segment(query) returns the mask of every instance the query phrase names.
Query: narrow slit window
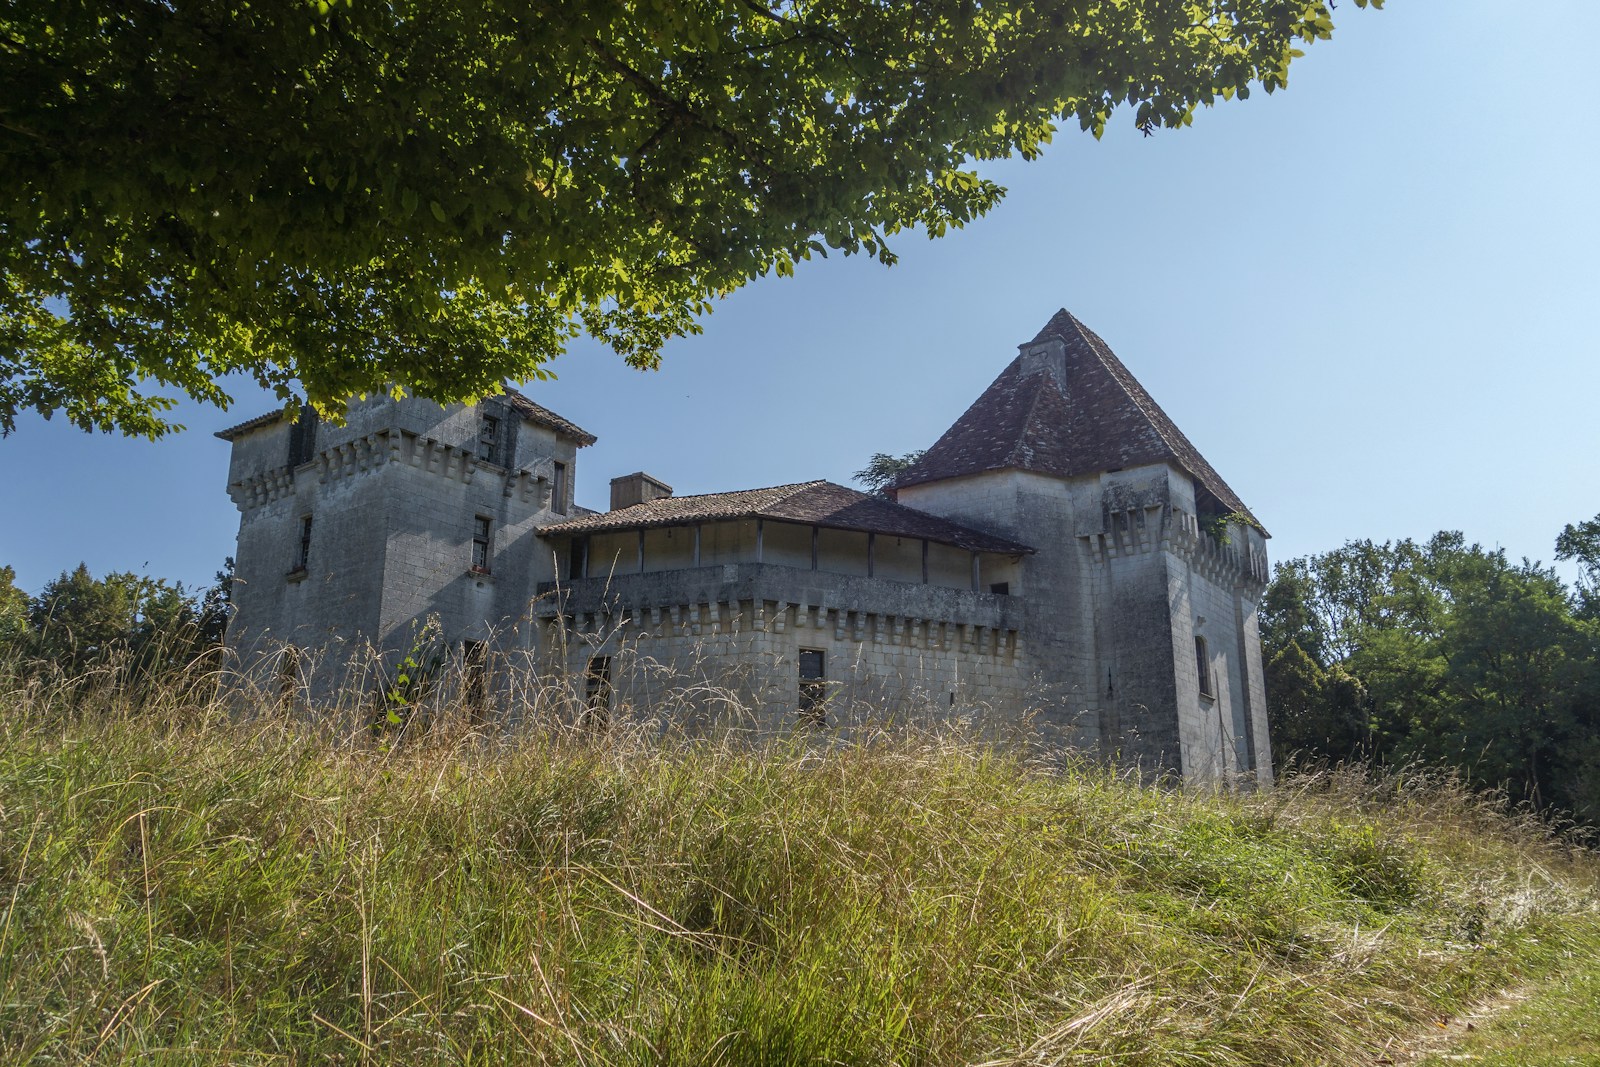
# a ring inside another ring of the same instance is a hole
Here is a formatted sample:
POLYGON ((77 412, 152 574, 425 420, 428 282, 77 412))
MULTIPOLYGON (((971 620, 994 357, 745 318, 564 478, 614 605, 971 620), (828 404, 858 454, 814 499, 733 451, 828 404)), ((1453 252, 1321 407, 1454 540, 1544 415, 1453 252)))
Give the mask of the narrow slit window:
POLYGON ((1206 639, 1198 636, 1195 639, 1195 650, 1199 691, 1202 696, 1210 698, 1215 696, 1214 680, 1210 662, 1206 639))
POLYGON ((484 573, 490 572, 491 550, 491 520, 484 516, 475 516, 474 521, 471 565, 473 570, 484 573))
POLYGON ((299 538, 293 571, 303 571, 308 568, 313 522, 312 514, 302 515, 299 538))
POLYGON ((827 722, 827 700, 825 664, 825 653, 820 650, 801 649, 799 653, 798 666, 799 679, 798 686, 798 712, 802 722, 817 727, 825 726, 827 722))

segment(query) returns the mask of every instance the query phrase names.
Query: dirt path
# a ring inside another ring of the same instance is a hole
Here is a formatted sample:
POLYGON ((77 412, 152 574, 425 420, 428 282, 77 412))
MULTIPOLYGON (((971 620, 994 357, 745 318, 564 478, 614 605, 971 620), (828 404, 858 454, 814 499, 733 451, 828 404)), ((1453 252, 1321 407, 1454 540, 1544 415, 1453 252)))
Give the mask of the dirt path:
MULTIPOLYGON (((1503 990, 1475 1003, 1459 1015, 1431 1023, 1426 1028, 1409 1034, 1398 1035, 1370 1062, 1377 1067, 1409 1067, 1434 1056, 1449 1060, 1448 1051, 1485 1022, 1521 1004, 1533 995, 1534 986, 1521 986, 1513 989, 1503 990)), ((1476 1057, 1462 1056, 1464 1060, 1476 1057)))

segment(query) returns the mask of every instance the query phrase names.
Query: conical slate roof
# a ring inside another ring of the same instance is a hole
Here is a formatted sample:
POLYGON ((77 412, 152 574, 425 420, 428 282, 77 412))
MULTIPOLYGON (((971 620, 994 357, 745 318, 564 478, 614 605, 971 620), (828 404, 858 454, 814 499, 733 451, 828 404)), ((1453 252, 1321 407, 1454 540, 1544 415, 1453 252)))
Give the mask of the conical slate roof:
POLYGON ((1053 340, 1062 341, 1066 351, 1063 383, 1035 362, 1024 373, 1025 358, 1019 355, 917 463, 895 480, 898 488, 993 470, 1016 469, 1067 477, 1164 462, 1182 467, 1229 512, 1250 513, 1240 499, 1149 395, 1100 337, 1062 308, 1024 349, 1053 340))

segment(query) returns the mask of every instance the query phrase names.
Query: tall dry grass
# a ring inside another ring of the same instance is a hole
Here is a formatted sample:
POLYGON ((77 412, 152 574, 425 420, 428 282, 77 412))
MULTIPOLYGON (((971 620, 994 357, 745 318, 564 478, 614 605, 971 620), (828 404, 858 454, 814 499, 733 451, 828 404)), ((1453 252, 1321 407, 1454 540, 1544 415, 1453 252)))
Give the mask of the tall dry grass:
POLYGON ((136 689, 106 678, 30 679, 13 671, 0 678, 0 1054, 4 1063, 1139 1064, 1279 1064, 1349 1062, 1402 1031, 1547 963, 1592 930, 1597 863, 1579 847, 1444 778, 1331 773, 1250 797, 1156 789, 1089 763, 976 740, 954 728, 861 732, 847 745, 820 736, 691 738, 619 721, 602 734, 529 715, 513 733, 442 710, 403 739, 263 705, 246 714, 200 679, 136 689))

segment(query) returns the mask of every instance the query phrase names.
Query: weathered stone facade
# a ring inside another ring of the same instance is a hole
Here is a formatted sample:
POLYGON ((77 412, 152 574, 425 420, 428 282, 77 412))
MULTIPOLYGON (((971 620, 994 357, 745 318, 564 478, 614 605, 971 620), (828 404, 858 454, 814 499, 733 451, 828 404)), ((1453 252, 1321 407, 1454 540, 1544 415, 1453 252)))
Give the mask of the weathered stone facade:
POLYGON ((318 652, 324 668, 308 682, 313 698, 352 684, 333 670, 363 644, 390 658, 408 648, 424 619, 435 618, 444 642, 483 672, 505 715, 516 716, 519 687, 494 683, 518 671, 569 689, 577 715, 744 719, 763 729, 817 722, 844 728, 863 716, 923 719, 946 715, 1028 725, 1031 732, 1194 781, 1271 780, 1255 605, 1267 578, 1264 530, 1097 336, 1061 311, 894 489, 895 503, 822 482, 684 498, 642 472, 614 480, 611 512, 585 512, 570 503, 578 449, 594 438, 513 391, 471 407, 383 399, 353 404, 344 427, 266 416, 219 435, 234 443, 229 488, 242 513, 233 643, 246 663, 262 663, 285 646, 318 652))

